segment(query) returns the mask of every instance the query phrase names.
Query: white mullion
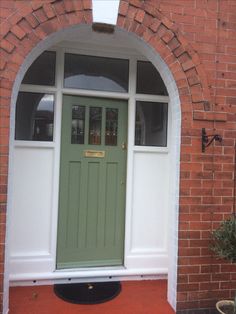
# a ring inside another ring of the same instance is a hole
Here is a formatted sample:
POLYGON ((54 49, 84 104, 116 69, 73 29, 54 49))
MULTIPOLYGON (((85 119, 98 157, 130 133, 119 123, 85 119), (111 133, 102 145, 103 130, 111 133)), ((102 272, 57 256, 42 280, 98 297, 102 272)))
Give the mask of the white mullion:
POLYGON ((54 269, 52 271, 56 271, 56 261, 57 239, 57 223, 58 219, 59 191, 60 156, 61 127, 62 103, 63 96, 62 94, 62 90, 64 74, 64 52, 62 48, 57 49, 56 70, 56 95, 55 100, 54 123, 54 140, 55 144, 54 155, 53 178, 52 208, 51 223, 51 252, 53 260, 54 269))
POLYGON ((137 52, 133 50, 125 48, 119 47, 113 48, 113 49, 109 46, 100 47, 95 50, 94 51, 94 46, 91 46, 85 43, 82 47, 77 45, 73 45, 73 43, 69 42, 65 42, 57 46, 63 48, 64 48, 66 53, 76 54, 81 55, 86 55, 91 56, 108 58, 123 59, 129 60, 130 56, 136 57, 140 60, 147 61, 147 59, 141 55, 137 54, 137 52))
POLYGON ((153 147, 147 146, 135 146, 133 149, 133 151, 143 153, 162 153, 167 154, 169 151, 168 147, 163 147, 157 146, 153 147))
POLYGON ((125 239, 124 262, 124 266, 128 265, 127 264, 127 257, 130 253, 132 236, 131 232, 132 228, 132 205, 133 201, 132 197, 133 193, 133 164, 134 154, 133 150, 134 146, 135 122, 135 104, 136 82, 136 66, 137 60, 134 56, 129 61, 129 94, 130 96, 128 106, 128 143, 127 148, 128 146, 127 157, 127 166, 126 199, 126 208, 125 231, 125 239))
POLYGON ((129 94, 127 93, 109 92, 104 91, 100 91, 77 89, 67 88, 63 88, 62 90, 63 94, 74 95, 83 96, 96 97, 105 98, 124 99, 129 99, 129 94))
POLYGON ((27 92, 44 93, 53 93, 53 95, 56 91, 57 90, 55 86, 46 86, 36 85, 26 84, 22 84, 20 87, 19 91, 22 92, 27 92))
POLYGON ((157 102, 164 103, 168 103, 169 101, 169 97, 167 96, 156 95, 140 94, 136 94, 136 100, 140 101, 157 102))
POLYGON ((23 140, 14 140, 14 147, 21 147, 30 148, 28 147, 35 148, 54 148, 55 146, 55 144, 53 142, 49 141, 41 141, 23 140))

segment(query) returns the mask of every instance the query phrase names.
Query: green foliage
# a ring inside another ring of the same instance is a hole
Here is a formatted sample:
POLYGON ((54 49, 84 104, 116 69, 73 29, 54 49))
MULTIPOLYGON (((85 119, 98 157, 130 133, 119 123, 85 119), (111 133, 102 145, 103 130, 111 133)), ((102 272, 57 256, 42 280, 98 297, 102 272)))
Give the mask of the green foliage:
POLYGON ((232 215, 229 219, 223 221, 220 225, 216 230, 212 232, 213 242, 211 249, 219 258, 222 258, 230 261, 234 263, 236 262, 236 215, 232 215))

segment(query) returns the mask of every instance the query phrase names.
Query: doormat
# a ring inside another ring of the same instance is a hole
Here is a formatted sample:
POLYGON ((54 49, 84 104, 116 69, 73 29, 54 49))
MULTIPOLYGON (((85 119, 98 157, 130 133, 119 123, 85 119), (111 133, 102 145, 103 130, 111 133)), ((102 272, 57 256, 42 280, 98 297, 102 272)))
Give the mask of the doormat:
POLYGON ((119 294, 121 290, 121 286, 120 282, 98 282, 94 283, 80 283, 62 284, 58 284, 54 285, 54 292, 57 296, 65 301, 76 304, 97 304, 106 302, 113 299, 119 294))

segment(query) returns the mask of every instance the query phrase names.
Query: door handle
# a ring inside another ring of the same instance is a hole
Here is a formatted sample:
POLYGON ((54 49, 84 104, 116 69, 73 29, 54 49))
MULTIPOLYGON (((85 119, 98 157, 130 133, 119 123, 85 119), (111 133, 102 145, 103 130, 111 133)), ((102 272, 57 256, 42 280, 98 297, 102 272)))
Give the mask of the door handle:
POLYGON ((127 145, 126 142, 123 142, 121 146, 122 150, 126 150, 127 149, 127 145))

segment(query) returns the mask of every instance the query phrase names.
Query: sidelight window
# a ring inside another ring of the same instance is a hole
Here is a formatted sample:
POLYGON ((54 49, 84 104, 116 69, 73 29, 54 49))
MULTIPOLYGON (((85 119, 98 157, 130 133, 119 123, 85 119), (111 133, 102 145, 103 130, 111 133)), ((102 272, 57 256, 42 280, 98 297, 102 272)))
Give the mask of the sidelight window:
POLYGON ((167 104, 163 103, 151 102, 141 101, 137 101, 136 104, 135 130, 135 145, 144 146, 158 146, 162 147, 167 145, 167 104))
POLYGON ((16 118, 15 139, 18 140, 44 141, 53 141, 54 110, 54 97, 52 94, 38 93, 20 92, 18 96, 16 107, 16 118))

